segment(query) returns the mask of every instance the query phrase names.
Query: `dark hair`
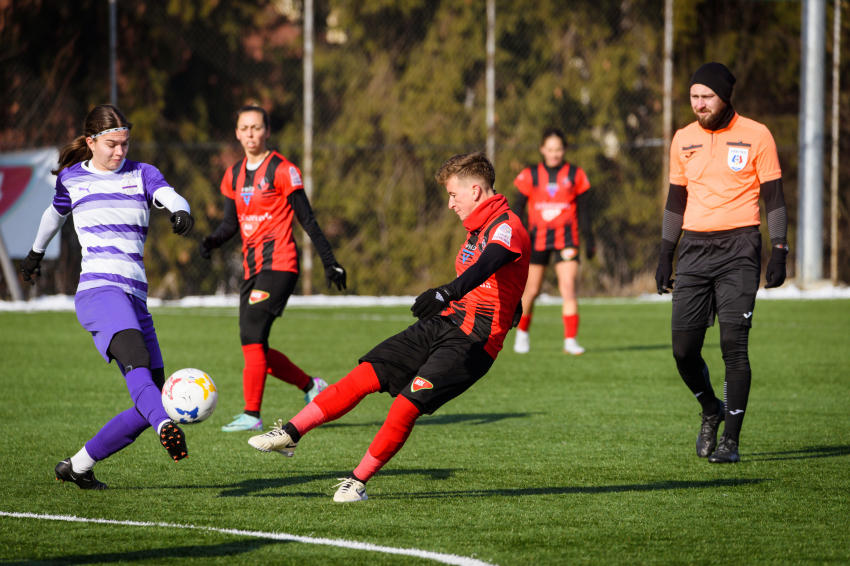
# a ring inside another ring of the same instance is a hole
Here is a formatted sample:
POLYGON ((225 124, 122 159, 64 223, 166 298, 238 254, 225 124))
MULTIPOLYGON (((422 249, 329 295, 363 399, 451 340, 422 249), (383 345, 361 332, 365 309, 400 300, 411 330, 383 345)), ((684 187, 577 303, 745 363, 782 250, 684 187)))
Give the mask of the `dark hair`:
POLYGON ((262 116, 264 125, 266 130, 270 130, 270 124, 269 117, 266 111, 262 107, 255 105, 250 104, 241 107, 237 110, 236 115, 236 122, 238 122, 239 117, 246 112, 259 112, 262 116))
POLYGON ((549 127, 544 130, 541 140, 541 146, 545 144, 546 140, 552 137, 558 137, 562 142, 564 149, 567 149, 568 145, 565 135, 561 129, 553 127, 549 127))
POLYGON ((464 179, 475 178, 481 180, 492 189, 495 182, 495 170, 492 164, 484 153, 480 152, 455 155, 444 163, 435 175, 436 180, 442 185, 445 185, 451 177, 456 177, 460 180, 464 179))
POLYGON ((58 168, 50 172, 56 175, 66 168, 92 158, 93 153, 87 145, 86 139, 106 130, 121 127, 133 128, 118 108, 112 105, 104 104, 96 107, 90 111, 84 123, 83 134, 75 139, 60 150, 58 168))

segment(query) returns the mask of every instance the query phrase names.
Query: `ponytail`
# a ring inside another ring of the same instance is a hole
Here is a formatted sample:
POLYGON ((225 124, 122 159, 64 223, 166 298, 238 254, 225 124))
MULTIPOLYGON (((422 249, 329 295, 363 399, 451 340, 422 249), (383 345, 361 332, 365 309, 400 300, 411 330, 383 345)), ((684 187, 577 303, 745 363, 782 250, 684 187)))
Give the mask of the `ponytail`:
POLYGON ((93 154, 86 142, 86 135, 81 135, 65 146, 60 150, 59 161, 59 165, 56 169, 51 170, 51 174, 58 175, 62 170, 75 164, 92 158, 93 154))
POLYGON ((96 106, 88 115, 83 128, 83 135, 76 138, 60 150, 59 163, 57 169, 51 171, 52 174, 57 175, 66 168, 92 158, 93 154, 87 143, 86 139, 106 130, 121 127, 132 128, 132 126, 117 107, 107 104, 96 106))

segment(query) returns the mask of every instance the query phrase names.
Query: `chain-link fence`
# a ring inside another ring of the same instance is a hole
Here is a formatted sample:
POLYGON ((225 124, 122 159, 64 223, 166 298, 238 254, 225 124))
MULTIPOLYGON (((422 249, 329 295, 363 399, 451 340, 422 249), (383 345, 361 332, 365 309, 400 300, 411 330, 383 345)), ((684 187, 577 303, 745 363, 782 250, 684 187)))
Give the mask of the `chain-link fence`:
MULTIPOLYGON (((317 0, 316 5, 313 206, 320 224, 349 276, 349 294, 412 294, 454 278, 453 255, 465 234, 432 175, 449 156, 485 148, 486 1, 393 1, 317 0)), ((663 3, 655 0, 496 1, 496 189, 514 200, 513 180, 524 166, 539 161, 540 134, 547 125, 563 128, 570 143, 566 158, 584 169, 590 178, 598 258, 582 264, 579 294, 629 294, 651 290, 659 237, 664 186, 662 124, 663 3)), ((303 163, 303 11, 299 0, 276 0, 268 4, 175 0, 167 4, 119 2, 119 104, 134 124, 130 158, 154 164, 191 204, 197 227, 189 240, 172 236, 166 214, 154 212, 144 258, 152 297, 236 292, 241 278, 240 242, 232 240, 208 262, 199 257, 196 243, 222 220, 223 200, 218 188, 225 169, 242 157, 234 136, 234 109, 251 101, 270 111, 273 133, 269 144, 297 164, 303 163)), ((0 122, 0 150, 62 144, 75 137, 88 109, 105 101, 108 91, 107 2, 84 0, 75 9, 31 0, 0 7, 5 107, 0 122), (28 34, 41 37, 49 29, 45 44, 28 43, 28 34)), ((800 4, 730 1, 675 2, 674 128, 693 121, 687 95, 688 76, 702 61, 724 61, 739 78, 733 102, 740 113, 769 125, 779 145, 791 226, 789 241, 795 242, 800 4)), ((35 293, 73 293, 79 271, 80 249, 69 222, 63 229, 62 257, 48 265, 35 293)), ((843 94, 841 140, 850 142, 849 97, 843 94)), ((320 264, 314 261, 313 290, 325 292, 320 264)), ((850 255, 842 249, 840 264, 844 278, 850 274, 850 255)), ((842 187, 850 183, 850 165, 841 170, 842 187)), ((842 190, 841 217, 847 219, 847 194, 842 190)), ((841 234, 847 239, 849 225, 842 219, 841 234)), ((550 279, 543 291, 556 292, 550 279)))

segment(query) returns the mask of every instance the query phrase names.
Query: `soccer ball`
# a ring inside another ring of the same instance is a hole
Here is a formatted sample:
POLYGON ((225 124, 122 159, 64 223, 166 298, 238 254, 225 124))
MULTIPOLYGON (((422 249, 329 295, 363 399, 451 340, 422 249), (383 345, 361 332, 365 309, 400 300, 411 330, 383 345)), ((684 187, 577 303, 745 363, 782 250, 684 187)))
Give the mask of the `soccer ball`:
POLYGON ((162 390, 162 403, 166 411, 173 421, 183 424, 190 424, 202 422, 212 414, 217 404, 217 390, 213 381, 207 374, 200 370, 192 368, 186 368, 173 373, 166 381, 162 390))

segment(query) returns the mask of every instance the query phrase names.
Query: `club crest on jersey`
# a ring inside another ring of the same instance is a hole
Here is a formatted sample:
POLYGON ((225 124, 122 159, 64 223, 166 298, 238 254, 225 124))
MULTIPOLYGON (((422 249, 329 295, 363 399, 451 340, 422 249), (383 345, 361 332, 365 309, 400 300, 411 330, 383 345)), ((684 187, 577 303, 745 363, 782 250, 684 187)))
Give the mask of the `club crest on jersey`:
POLYGON ((506 246, 510 246, 512 237, 512 231, 511 227, 507 224, 501 224, 496 230, 492 237, 493 240, 497 240, 503 242, 506 246))
POLYGON ((254 190, 254 186, 244 186, 241 191, 241 196, 246 206, 248 206, 253 195, 254 190))
POLYGON ((727 163, 732 170, 736 172, 740 171, 747 165, 749 148, 734 147, 730 147, 728 152, 727 163))
POLYGON ((425 379, 420 377, 416 377, 413 381, 411 385, 411 391, 414 393, 420 390, 427 389, 433 389, 433 384, 429 381, 425 379))
POLYGON ((130 195, 139 192, 139 188, 136 179, 132 173, 123 173, 122 186, 121 191, 126 194, 130 195))
POLYGON ((251 291, 249 298, 249 304, 253 305, 263 301, 269 298, 270 293, 260 290, 255 289, 251 291))
POLYGON ((558 184, 555 182, 551 182, 547 184, 546 189, 548 193, 550 198, 553 198, 557 193, 559 189, 558 184))
POLYGON ((268 180, 264 177, 257 184, 258 188, 262 191, 266 191, 269 185, 269 184, 268 180))

